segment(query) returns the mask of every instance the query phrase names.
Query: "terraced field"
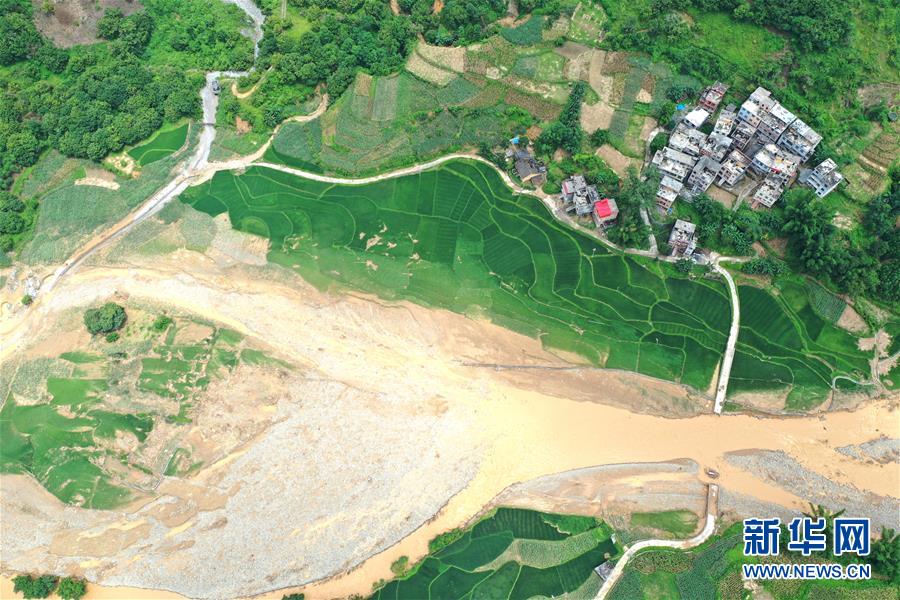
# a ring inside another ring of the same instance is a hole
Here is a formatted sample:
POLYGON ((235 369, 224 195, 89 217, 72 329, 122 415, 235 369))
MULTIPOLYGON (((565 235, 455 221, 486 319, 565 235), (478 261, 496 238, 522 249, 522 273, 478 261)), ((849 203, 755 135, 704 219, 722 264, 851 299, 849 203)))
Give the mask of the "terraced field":
POLYGON ((541 513, 527 510, 500 508, 465 532, 451 532, 457 539, 430 554, 413 569, 412 573, 386 584, 371 597, 376 600, 425 600, 431 598, 511 598, 554 597, 578 591, 586 598, 599 591, 600 581, 592 569, 620 552, 611 538, 612 529, 592 518, 541 513))
MULTIPOLYGON (((546 346, 576 353, 599 366, 633 371, 707 390, 724 348, 731 315, 724 286, 716 280, 678 278, 671 269, 608 250, 594 239, 558 223, 536 197, 514 195, 490 166, 459 160, 420 174, 359 186, 323 184, 262 167, 251 167, 242 175, 220 172, 209 182, 185 192, 181 200, 212 216, 227 212, 235 229, 271 238, 269 260, 292 269, 322 289, 336 284, 375 293, 386 299, 406 300, 488 318, 500 325, 541 340, 546 346)), ((866 356, 853 348, 856 340, 806 308, 804 288, 802 297, 787 301, 755 288, 740 288, 745 316, 735 366, 735 392, 791 388, 791 408, 803 408, 817 403, 828 393, 833 372, 856 372, 865 367, 866 356)))
POLYGON ((732 395, 745 391, 791 388, 784 408, 790 410, 805 410, 819 405, 826 399, 832 379, 837 372, 848 373, 856 379, 866 379, 869 372, 868 356, 857 348, 858 339, 833 324, 844 307, 833 300, 825 300, 821 288, 791 281, 782 285, 781 293, 776 297, 756 287, 738 286, 742 319, 729 390, 732 395))
POLYGON ((371 292, 388 299, 406 299, 467 314, 485 315, 497 323, 543 341, 548 346, 578 353, 596 365, 635 371, 706 390, 723 349, 731 313, 723 286, 717 281, 693 281, 664 277, 659 265, 608 251, 595 240, 558 223, 535 197, 513 195, 489 166, 467 161, 454 161, 432 171, 364 186, 338 186, 314 182, 269 169, 253 167, 240 176, 221 172, 209 182, 182 194, 182 200, 211 215, 228 212, 234 228, 271 238, 270 260, 291 268, 319 287, 338 284, 371 292))
POLYGON ((211 381, 228 373, 242 361, 252 363, 266 359, 258 352, 243 347, 241 336, 231 331, 179 319, 162 332, 153 329, 146 318, 142 324, 130 321, 122 340, 114 344, 96 341, 85 349, 61 353, 58 357, 4 363, 0 380, 5 401, 0 412, 0 473, 30 473, 49 491, 65 503, 97 509, 112 508, 130 500, 143 489, 151 489, 162 474, 177 475, 197 467, 189 446, 180 447, 179 437, 189 425, 197 397, 211 381), (166 444, 147 447, 148 435, 164 421, 172 436, 166 444))
POLYGON ((180 126, 170 129, 162 131, 146 143, 136 147, 128 151, 129 155, 142 166, 155 162, 172 154, 178 150, 184 145, 188 131, 188 124, 185 123, 180 126))

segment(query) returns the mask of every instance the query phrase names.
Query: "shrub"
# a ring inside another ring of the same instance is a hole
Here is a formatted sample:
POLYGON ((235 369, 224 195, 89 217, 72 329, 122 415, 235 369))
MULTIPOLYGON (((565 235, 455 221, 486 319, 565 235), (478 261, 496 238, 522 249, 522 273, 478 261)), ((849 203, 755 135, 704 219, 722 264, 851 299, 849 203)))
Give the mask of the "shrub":
POLYGON ((172 324, 173 320, 169 317, 165 315, 161 315, 156 318, 151 326, 151 329, 157 332, 163 332, 172 324))
POLYGON ((590 141, 592 145, 598 147, 602 146, 607 143, 609 138, 609 134, 608 130, 604 129, 598 129, 590 134, 590 141))
POLYGON ((290 594, 286 594, 282 596, 282 600, 304 600, 305 596, 304 594, 300 593, 294 593, 290 594))
POLYGON ((57 591, 57 595, 64 600, 80 600, 86 593, 86 582, 83 580, 70 577, 65 577, 60 582, 57 591))
POLYGON ((127 316, 123 307, 111 302, 109 302, 99 308, 91 309, 85 312, 84 317, 84 323, 88 331, 93 335, 104 333, 109 333, 120 329, 125 323, 127 316))
POLYGON ((28 306, 32 304, 34 299, 31 295, 27 294, 25 294, 21 299, 21 303, 26 306, 28 306))
POLYGON ((409 558, 406 556, 402 556, 392 563, 390 568, 393 574, 397 577, 402 577, 408 571, 409 567, 409 558))
POLYGON ((116 332, 110 332, 112 333, 108 333, 105 337, 105 340, 110 343, 112 343, 118 341, 120 337, 118 333, 116 332))
POLYGON ((693 267, 693 262, 689 259, 683 258, 675 262, 675 266, 676 270, 683 274, 687 274, 690 273, 693 267))
POLYGON ((57 585, 58 578, 50 575, 45 575, 35 578, 28 575, 22 575, 13 578, 14 588, 13 592, 21 592, 25 599, 39 599, 49 597, 57 585))

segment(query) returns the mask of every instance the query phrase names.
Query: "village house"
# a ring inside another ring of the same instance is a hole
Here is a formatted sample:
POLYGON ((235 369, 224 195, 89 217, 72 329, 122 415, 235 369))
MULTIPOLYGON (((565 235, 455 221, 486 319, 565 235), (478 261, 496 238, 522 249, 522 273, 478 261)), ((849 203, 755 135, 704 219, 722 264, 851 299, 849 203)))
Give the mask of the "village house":
POLYGON ((800 157, 802 163, 807 161, 813 154, 817 146, 822 141, 822 136, 806 124, 805 122, 798 118, 791 124, 778 140, 777 144, 786 150, 800 157))
POLYGON ((682 122, 698 130, 705 122, 710 115, 710 112, 701 108, 696 108, 687 113, 683 118, 682 122))
POLYGON ((787 185, 791 179, 795 176, 800 162, 799 157, 787 152, 773 144, 767 144, 755 154, 750 164, 750 169, 759 175, 768 176, 773 176, 784 185, 787 185))
POLYGON ((677 219, 668 240, 668 243, 671 249, 671 256, 681 256, 690 257, 693 253, 696 247, 695 233, 696 231, 696 225, 690 222, 679 219, 677 219))
POLYGON ((703 156, 697 163, 688 178, 686 196, 692 198, 697 196, 707 190, 715 180, 722 168, 721 163, 708 156, 703 156))
POLYGON ((713 86, 708 87, 701 95, 698 103, 700 108, 704 109, 711 114, 716 111, 724 96, 728 89, 728 86, 720 82, 716 82, 713 86))
POLYGON ((730 135, 734 128, 737 117, 737 109, 734 104, 728 104, 721 112, 715 124, 713 133, 726 136, 730 135))
POLYGON ((523 183, 528 183, 537 188, 546 183, 546 167, 529 152, 526 150, 520 149, 515 151, 513 156, 515 161, 514 166, 517 175, 523 183))
POLYGON ((751 161, 748 157, 738 150, 732 150, 719 172, 719 185, 730 188, 734 187, 743 177, 751 161))
POLYGON ((738 112, 738 118, 743 121, 749 124, 755 129, 759 126, 764 113, 768 111, 776 102, 771 96, 769 91, 761 87, 757 87, 756 89, 741 106, 738 112))
POLYGON ((823 198, 837 187, 843 180, 843 175, 837 169, 837 164, 830 158, 822 162, 812 170, 804 170, 800 175, 799 180, 801 184, 811 187, 819 198, 823 198))
POLYGON ((763 114, 756 133, 758 140, 763 144, 775 143, 780 138, 782 134, 796 118, 794 114, 776 101, 773 106, 763 114))
POLYGON ((665 174, 661 179, 656 197, 658 207, 664 211, 669 211, 683 188, 682 182, 678 181, 665 174))
POLYGON ((617 218, 619 213, 618 207, 614 199, 609 198, 605 198, 595 202, 592 213, 592 217, 597 227, 602 229, 612 225, 617 218))
POLYGON ((700 155, 701 149, 705 144, 708 136, 697 129, 692 128, 681 122, 676 127, 669 139, 668 143, 668 147, 680 152, 696 157, 700 155))
POLYGON ((731 134, 734 147, 740 150, 746 149, 751 139, 753 139, 756 131, 756 127, 745 121, 739 120, 731 134))
POLYGON ((701 156, 707 156, 718 162, 723 161, 732 145, 732 139, 726 135, 718 134, 714 132, 706 137, 706 141, 700 151, 701 156))
POLYGON ((770 208, 774 205, 784 192, 784 186, 780 183, 776 177, 768 176, 755 192, 752 198, 752 206, 761 205, 770 208))
POLYGON ((695 164, 697 159, 687 154, 668 147, 664 147, 655 153, 652 162, 661 172, 679 181, 683 181, 695 164))
POLYGON ((600 200, 599 194, 594 186, 588 185, 585 179, 582 175, 575 175, 562 182, 561 191, 561 198, 567 212, 574 212, 579 216, 585 216, 591 213, 595 203, 600 200))

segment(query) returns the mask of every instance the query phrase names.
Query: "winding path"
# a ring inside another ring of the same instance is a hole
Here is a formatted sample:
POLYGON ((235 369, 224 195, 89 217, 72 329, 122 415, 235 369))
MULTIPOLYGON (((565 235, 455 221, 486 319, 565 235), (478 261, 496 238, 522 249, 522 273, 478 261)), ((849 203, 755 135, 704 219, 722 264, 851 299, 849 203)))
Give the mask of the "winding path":
POLYGON ((602 600, 607 597, 623 574, 628 561, 641 551, 650 548, 669 548, 685 550, 696 547, 704 542, 714 533, 716 521, 718 497, 718 486, 714 484, 709 484, 707 499, 707 517, 703 528, 697 535, 685 540, 674 540, 652 539, 638 542, 628 548, 616 563, 612 571, 606 579, 594 600, 602 600))

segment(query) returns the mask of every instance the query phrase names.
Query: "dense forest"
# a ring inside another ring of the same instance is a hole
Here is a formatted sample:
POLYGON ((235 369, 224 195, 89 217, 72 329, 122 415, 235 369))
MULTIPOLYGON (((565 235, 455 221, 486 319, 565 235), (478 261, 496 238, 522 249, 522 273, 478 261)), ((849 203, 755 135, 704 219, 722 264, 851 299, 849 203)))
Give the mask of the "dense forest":
MULTIPOLYGON (((129 144, 145 139, 167 122, 201 114, 197 93, 204 81, 203 68, 243 68, 252 63, 252 43, 238 32, 243 20, 238 8, 217 2, 213 7, 199 0, 146 0, 146 9, 127 17, 118 11, 109 11, 96 23, 100 42, 62 50, 41 36, 33 22, 30 0, 0 0, 0 125, 0 189, 8 190, 14 174, 34 164, 42 152, 51 147, 68 156, 99 160, 129 144)), ((0 207, 0 246, 4 252, 12 247, 14 235, 21 233, 33 219, 31 203, 4 193, 0 207)))

